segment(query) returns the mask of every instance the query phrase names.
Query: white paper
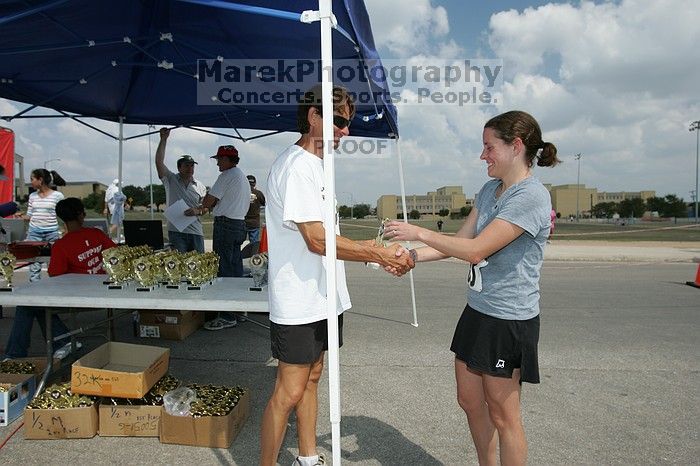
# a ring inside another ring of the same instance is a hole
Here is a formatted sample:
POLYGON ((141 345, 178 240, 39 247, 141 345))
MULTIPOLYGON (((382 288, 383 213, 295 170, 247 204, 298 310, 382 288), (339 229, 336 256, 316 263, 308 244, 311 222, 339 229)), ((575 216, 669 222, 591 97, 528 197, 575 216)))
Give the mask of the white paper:
POLYGON ((181 232, 191 224, 196 221, 197 217, 195 216, 187 216, 183 213, 189 208, 183 200, 178 200, 167 208, 164 213, 165 216, 170 223, 180 232, 181 232))

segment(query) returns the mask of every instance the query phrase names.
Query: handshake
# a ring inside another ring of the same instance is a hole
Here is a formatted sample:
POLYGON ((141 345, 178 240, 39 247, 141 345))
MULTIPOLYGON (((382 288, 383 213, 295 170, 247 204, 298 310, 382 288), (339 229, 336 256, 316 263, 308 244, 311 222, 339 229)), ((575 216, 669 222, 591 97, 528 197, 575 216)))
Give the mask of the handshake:
POLYGON ((372 251, 380 255, 375 262, 378 266, 383 267, 385 271, 399 277, 403 275, 415 267, 415 255, 398 243, 388 245, 384 242, 385 230, 385 226, 390 219, 386 219, 381 224, 376 238, 367 242, 370 246, 377 249, 372 251))
POLYGON ((393 244, 387 247, 375 246, 379 251, 381 247, 380 260, 376 262, 385 269, 384 270, 398 277, 403 275, 415 267, 415 262, 409 250, 398 244, 393 244))

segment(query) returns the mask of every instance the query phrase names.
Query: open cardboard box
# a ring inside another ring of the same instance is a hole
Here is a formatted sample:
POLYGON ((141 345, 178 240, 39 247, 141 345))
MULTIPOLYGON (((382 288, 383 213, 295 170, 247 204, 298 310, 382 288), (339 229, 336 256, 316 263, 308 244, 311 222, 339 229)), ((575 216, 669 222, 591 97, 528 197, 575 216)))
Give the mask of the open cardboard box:
POLYGON ((250 391, 246 390, 233 410, 227 416, 204 416, 197 418, 189 416, 174 416, 167 413, 164 408, 161 413, 160 434, 160 442, 164 443, 207 447, 214 448, 228 448, 241 430, 249 415, 250 407, 250 391))
MULTIPOLYGON (((16 362, 29 362, 34 364, 35 368, 34 375, 41 375, 45 370, 47 366, 47 357, 26 357, 24 358, 18 358, 10 360, 16 362)), ((60 367, 61 363, 61 359, 57 358, 53 358, 52 367, 54 371, 60 367)), ((5 374, 0 372, 0 376, 5 374)))
POLYGON ((23 410, 32 399, 34 395, 36 387, 36 381, 34 375, 30 374, 0 374, 0 384, 6 391, 0 392, 0 426, 7 426, 22 414, 23 410))
POLYGON ((97 434, 98 420, 97 402, 91 406, 65 409, 24 409, 24 438, 41 440, 50 439, 65 439, 92 438, 97 434))
POLYGON ((116 342, 108 342, 73 363, 71 373, 71 389, 74 393, 107 397, 136 398, 142 398, 168 370, 170 349, 165 348, 116 342))

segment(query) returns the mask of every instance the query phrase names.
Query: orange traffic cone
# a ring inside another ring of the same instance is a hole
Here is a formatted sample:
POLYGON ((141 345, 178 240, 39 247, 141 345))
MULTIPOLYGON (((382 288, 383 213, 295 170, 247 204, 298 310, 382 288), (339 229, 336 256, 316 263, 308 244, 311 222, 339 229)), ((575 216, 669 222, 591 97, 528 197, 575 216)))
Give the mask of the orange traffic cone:
POLYGON ((698 264, 698 266, 696 274, 695 281, 693 282, 690 281, 686 282, 687 285, 692 286, 698 288, 700 288, 700 264, 698 264))
POLYGON ((266 227, 264 226, 263 225, 261 234, 259 247, 258 252, 261 253, 266 252, 268 251, 267 234, 266 227))

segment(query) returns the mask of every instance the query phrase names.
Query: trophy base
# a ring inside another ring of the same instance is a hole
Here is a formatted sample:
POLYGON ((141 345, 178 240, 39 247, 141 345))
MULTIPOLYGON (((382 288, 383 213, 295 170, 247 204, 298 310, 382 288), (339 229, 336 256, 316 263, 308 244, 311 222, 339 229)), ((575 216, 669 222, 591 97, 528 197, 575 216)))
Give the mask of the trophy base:
POLYGON ((3 286, 5 287, 0 287, 0 292, 12 292, 14 288, 10 286, 3 286))
POLYGON ((260 286, 253 286, 249 287, 249 291, 261 292, 266 289, 267 285, 262 285, 260 286))
POLYGON ((166 284, 165 287, 166 289, 170 289, 177 290, 184 289, 185 285, 186 284, 166 284))
POLYGON ((158 285, 152 285, 150 286, 140 286, 136 287, 136 291, 139 292, 150 292, 156 290, 158 287, 158 285))
POLYGON ((121 290, 127 288, 127 284, 120 284, 118 283, 105 281, 104 284, 108 286, 106 287, 110 290, 121 290))
POLYGON ((189 291, 199 291, 213 284, 215 282, 213 281, 207 281, 207 282, 200 284, 196 285, 189 282, 188 283, 186 289, 189 291))

